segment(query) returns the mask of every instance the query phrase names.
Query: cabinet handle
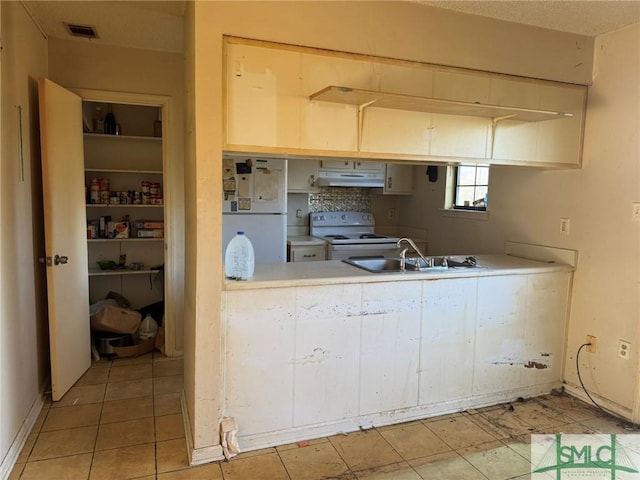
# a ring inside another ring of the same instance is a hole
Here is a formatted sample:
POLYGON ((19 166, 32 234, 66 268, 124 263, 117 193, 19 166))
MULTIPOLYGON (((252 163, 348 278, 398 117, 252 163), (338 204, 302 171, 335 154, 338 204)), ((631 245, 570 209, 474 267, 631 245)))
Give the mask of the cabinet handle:
POLYGON ((315 176, 316 175, 311 175, 309 179, 309 184, 310 186, 314 186, 316 181, 315 176))
POLYGON ((392 177, 388 177, 387 184, 387 188, 389 188, 389 190, 392 186, 392 177))
POLYGON ((316 257, 316 254, 304 254, 303 257, 306 258, 311 258, 316 257))

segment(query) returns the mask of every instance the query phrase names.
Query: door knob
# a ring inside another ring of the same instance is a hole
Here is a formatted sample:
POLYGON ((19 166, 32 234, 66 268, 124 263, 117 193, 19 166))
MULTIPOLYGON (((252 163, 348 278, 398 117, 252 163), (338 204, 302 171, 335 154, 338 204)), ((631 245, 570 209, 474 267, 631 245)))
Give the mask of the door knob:
POLYGON ((66 256, 55 255, 54 260, 54 265, 65 264, 69 263, 68 262, 68 257, 66 256))

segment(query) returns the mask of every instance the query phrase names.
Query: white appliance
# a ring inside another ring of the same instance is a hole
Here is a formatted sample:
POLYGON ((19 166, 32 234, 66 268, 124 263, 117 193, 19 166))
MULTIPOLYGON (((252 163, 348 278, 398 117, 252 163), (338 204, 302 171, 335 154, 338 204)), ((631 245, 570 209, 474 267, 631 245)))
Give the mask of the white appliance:
POLYGON ((337 212, 318 212, 310 214, 310 232, 312 236, 324 239, 327 243, 327 260, 341 260, 353 257, 364 257, 381 256, 390 257, 397 256, 398 249, 397 244, 398 238, 382 235, 375 233, 375 222, 373 214, 366 212, 341 211, 337 212))
POLYGON ((253 244, 256 263, 277 263, 286 262, 286 189, 287 167, 286 160, 244 156, 224 156, 223 164, 223 257, 227 245, 238 231, 243 231, 253 244))

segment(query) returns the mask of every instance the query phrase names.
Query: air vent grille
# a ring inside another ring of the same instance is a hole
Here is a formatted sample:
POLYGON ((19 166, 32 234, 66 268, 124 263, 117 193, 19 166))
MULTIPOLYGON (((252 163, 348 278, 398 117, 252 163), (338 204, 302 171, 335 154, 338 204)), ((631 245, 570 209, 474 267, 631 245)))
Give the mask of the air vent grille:
POLYGON ((64 23, 67 29, 72 36, 87 38, 92 39, 99 38, 97 33, 95 27, 88 25, 82 25, 76 24, 64 23))

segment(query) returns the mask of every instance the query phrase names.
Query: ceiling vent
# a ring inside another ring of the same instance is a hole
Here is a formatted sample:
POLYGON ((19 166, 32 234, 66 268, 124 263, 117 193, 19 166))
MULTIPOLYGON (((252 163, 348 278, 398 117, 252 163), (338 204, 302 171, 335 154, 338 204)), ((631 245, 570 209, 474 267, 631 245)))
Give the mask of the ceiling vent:
POLYGON ((78 37, 93 39, 99 38, 94 26, 86 25, 71 24, 65 22, 64 24, 71 35, 78 37))

